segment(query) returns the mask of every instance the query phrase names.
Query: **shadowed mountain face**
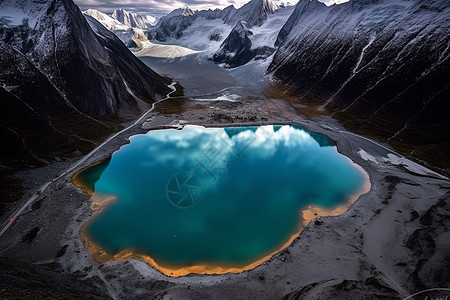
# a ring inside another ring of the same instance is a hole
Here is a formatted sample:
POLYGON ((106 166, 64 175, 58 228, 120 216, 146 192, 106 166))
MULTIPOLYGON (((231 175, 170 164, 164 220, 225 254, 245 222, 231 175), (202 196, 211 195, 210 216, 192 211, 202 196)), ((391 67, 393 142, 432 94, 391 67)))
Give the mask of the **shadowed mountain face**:
MULTIPOLYGON (((317 1, 300 0, 294 12, 281 30, 277 40, 278 49, 268 71, 274 71, 274 76, 289 85, 290 91, 309 102, 324 106, 327 110, 333 112, 345 124, 355 127, 361 132, 370 132, 395 144, 407 143, 418 146, 413 154, 423 158, 434 155, 436 150, 443 154, 441 147, 449 150, 450 126, 447 108, 449 99, 450 71, 450 6, 448 1, 421 0, 401 1, 380 0, 376 1, 353 0, 347 3, 328 7, 317 1)), ((450 162, 446 154, 444 160, 437 162, 444 168, 450 167, 450 162)))
POLYGON ((250 60, 255 56, 251 50, 252 43, 248 36, 253 34, 247 27, 244 21, 243 23, 240 20, 232 30, 227 38, 223 42, 219 50, 214 54, 213 59, 215 62, 222 63, 226 63, 226 65, 230 67, 234 67, 242 65, 246 63, 250 60))
POLYGON ((1 108, 1 132, 7 146, 2 149, 1 164, 20 164, 32 161, 35 165, 41 158, 50 159, 55 155, 62 155, 75 151, 87 151, 103 136, 113 129, 95 119, 101 116, 110 115, 124 117, 134 117, 157 97, 166 93, 168 89, 163 79, 137 59, 121 42, 117 37, 105 29, 96 21, 87 22, 77 7, 71 0, 49 1, 4 0, 0 5, 2 16, 0 23, 0 91, 2 95, 1 108))
POLYGON ((245 22, 239 21, 221 45, 217 52, 213 56, 213 60, 217 63, 224 63, 226 68, 234 68, 245 64, 257 56, 260 59, 268 57, 274 52, 273 48, 266 46, 252 48, 252 43, 249 37, 253 34, 247 27, 245 22))

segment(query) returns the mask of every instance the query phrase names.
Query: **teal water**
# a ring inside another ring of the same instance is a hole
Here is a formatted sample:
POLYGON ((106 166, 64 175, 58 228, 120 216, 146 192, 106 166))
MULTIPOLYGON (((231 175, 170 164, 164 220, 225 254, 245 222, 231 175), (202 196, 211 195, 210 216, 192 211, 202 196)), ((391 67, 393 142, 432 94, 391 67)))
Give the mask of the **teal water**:
POLYGON ((97 193, 115 195, 118 199, 103 210, 86 228, 91 239, 111 255, 127 249, 150 256, 160 265, 168 267, 185 267, 201 264, 240 267, 247 265, 278 249, 297 231, 301 222, 301 210, 312 204, 329 209, 343 204, 360 189, 365 179, 363 174, 345 157, 338 153, 332 141, 324 136, 310 133, 296 126, 272 126, 223 128, 207 128, 187 126, 182 130, 158 130, 132 137, 130 144, 125 145, 115 152, 101 174, 97 176, 99 166, 94 170, 95 176, 89 176, 89 168, 84 173, 97 193))

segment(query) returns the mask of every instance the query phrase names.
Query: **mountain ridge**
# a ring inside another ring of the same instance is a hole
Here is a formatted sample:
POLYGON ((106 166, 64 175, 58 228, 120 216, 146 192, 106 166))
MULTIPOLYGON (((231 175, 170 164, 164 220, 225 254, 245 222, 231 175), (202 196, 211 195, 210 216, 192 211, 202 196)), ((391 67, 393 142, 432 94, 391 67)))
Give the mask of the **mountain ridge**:
POLYGON ((106 134, 118 126, 111 123, 107 125, 99 121, 104 116, 111 115, 117 118, 116 124, 121 123, 117 117, 130 118, 137 115, 145 105, 150 105, 160 94, 164 94, 169 90, 166 85, 167 81, 152 71, 134 56, 117 37, 98 24, 99 28, 95 33, 76 5, 70 0, 30 2, 25 0, 5 0, 0 4, 0 8, 6 12, 0 31, 0 54, 3 66, 0 72, 1 91, 9 101, 3 103, 2 112, 9 115, 21 108, 28 118, 2 118, 2 133, 8 136, 16 132, 18 141, 11 144, 17 146, 6 149, 9 155, 2 155, 2 163, 7 164, 8 157, 20 164, 21 158, 26 162, 33 157, 51 159, 55 151, 63 155, 81 150, 84 153, 106 134), (49 136, 47 144, 39 143, 43 136, 49 136), (32 126, 44 128, 42 132, 33 132, 32 126), (33 153, 36 155, 12 155, 15 153, 33 153))
MULTIPOLYGON (((290 91, 313 104, 322 106, 345 124, 372 134, 406 151, 405 142, 416 145, 418 156, 429 161, 432 151, 444 153, 448 147, 442 143, 449 139, 450 126, 446 112, 441 108, 447 106, 450 98, 450 56, 449 52, 450 38, 450 6, 448 2, 431 1, 392 1, 388 0, 370 1, 354 0, 343 4, 327 7, 319 2, 300 0, 293 13, 280 32, 277 39, 278 49, 269 68, 275 78, 289 85, 290 91)), ((450 160, 443 158, 441 164, 450 167, 450 160)))

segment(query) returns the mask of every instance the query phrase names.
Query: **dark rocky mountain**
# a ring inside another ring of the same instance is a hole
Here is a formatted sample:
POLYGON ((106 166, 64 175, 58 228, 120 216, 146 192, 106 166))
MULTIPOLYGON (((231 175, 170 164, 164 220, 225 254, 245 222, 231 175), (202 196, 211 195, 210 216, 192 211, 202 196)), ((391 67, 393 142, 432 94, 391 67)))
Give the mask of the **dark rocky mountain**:
POLYGON ((265 46, 252 49, 252 43, 249 37, 253 34, 247 27, 245 22, 239 21, 221 45, 218 51, 213 56, 213 60, 217 63, 225 63, 225 67, 232 68, 243 65, 245 64, 258 55, 258 57, 263 58, 267 57, 273 53, 275 49, 265 46))
POLYGON ((430 0, 409 0, 402 1, 380 0, 373 1, 355 0, 339 5, 328 7, 317 1, 300 0, 291 16, 278 35, 277 43, 279 47, 269 68, 279 80, 289 84, 290 91, 309 103, 320 105, 340 119, 345 125, 354 127, 360 132, 367 132, 395 145, 398 149, 429 161, 436 160, 436 164, 446 168, 450 167, 448 154, 450 135, 449 103, 450 69, 450 2, 430 0))
POLYGON ((218 63, 225 63, 229 67, 234 67, 245 64, 249 61, 254 57, 254 53, 251 49, 252 43, 249 36, 253 34, 247 27, 244 21, 239 21, 221 45, 219 49, 213 56, 213 60, 218 63))
POLYGON ((115 128, 104 124, 105 116, 133 117, 160 95, 167 93, 166 81, 147 67, 132 54, 115 35, 93 20, 88 23, 72 0, 51 1, 5 0, 0 5, 3 14, 0 24, 0 76, 2 100, 1 105, 1 126, 2 137, 8 146, 2 149, 1 163, 5 165, 12 164, 38 163, 42 159, 50 159, 55 155, 62 155, 75 151, 87 151, 102 137, 115 128))

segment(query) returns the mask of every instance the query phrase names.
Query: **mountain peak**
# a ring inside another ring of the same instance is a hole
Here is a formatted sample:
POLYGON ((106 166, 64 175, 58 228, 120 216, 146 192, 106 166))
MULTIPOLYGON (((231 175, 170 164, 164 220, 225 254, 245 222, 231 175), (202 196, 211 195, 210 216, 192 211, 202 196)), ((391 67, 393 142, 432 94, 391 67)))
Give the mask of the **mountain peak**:
POLYGON ((129 27, 112 18, 112 17, 106 14, 94 9, 88 9, 84 11, 83 10, 83 14, 94 18, 97 20, 104 26, 110 30, 127 30, 129 27))
POLYGON ((272 14, 276 12, 279 7, 278 5, 273 2, 269 0, 260 0, 262 3, 262 12, 266 14, 272 14))
POLYGON ((267 18, 267 16, 276 12, 278 8, 276 4, 269 0, 252 0, 244 5, 228 16, 226 17, 224 21, 229 24, 238 22, 238 21, 242 20, 247 22, 247 27, 260 26, 267 18))
POLYGON ((146 17, 139 15, 135 13, 129 12, 124 9, 115 9, 112 15, 112 18, 129 27, 144 29, 154 25, 154 23, 150 22, 146 17))
POLYGON ((182 15, 183 16, 193 16, 195 13, 188 7, 186 7, 183 12, 182 15))

